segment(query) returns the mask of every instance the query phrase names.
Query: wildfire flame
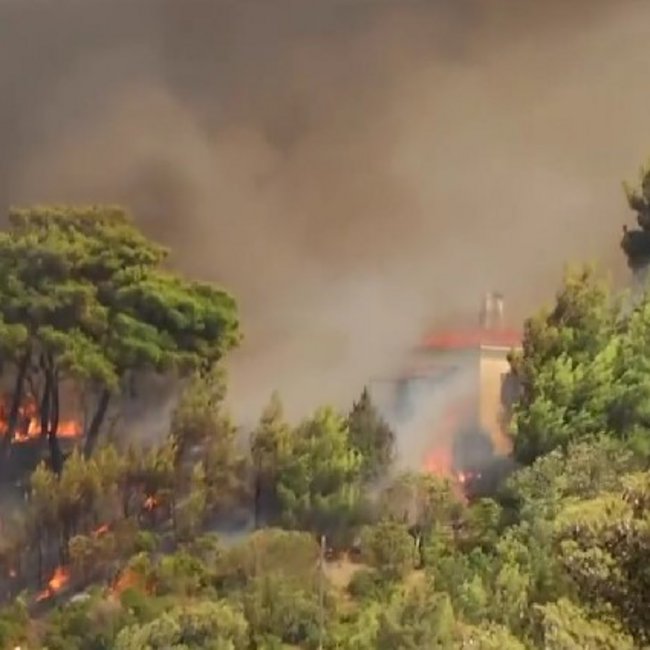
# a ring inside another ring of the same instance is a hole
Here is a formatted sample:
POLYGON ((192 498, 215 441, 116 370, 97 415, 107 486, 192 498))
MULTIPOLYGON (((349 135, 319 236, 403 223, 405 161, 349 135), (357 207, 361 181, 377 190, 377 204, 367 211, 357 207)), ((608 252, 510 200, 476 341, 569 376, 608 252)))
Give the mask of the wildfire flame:
MULTIPOLYGON (((42 431, 38 408, 35 399, 30 399, 18 408, 18 426, 15 432, 13 442, 18 444, 27 442, 41 437, 42 431)), ((75 438, 81 436, 82 432, 82 427, 80 423, 75 420, 68 420, 64 419, 59 421, 56 435, 60 438, 75 438)), ((0 435, 6 435, 8 427, 8 417, 9 411, 5 400, 0 401, 0 435)))
POLYGON ((448 448, 441 447, 433 452, 426 458, 424 468, 425 471, 440 477, 447 478, 451 480, 454 492, 462 501, 467 502, 467 490, 471 482, 481 477, 480 473, 466 470, 454 471, 451 457, 451 453, 448 448))
POLYGON ((424 470, 429 473, 444 477, 453 477, 453 463, 451 451, 448 447, 441 446, 429 453, 425 460, 424 466, 424 470))
POLYGON ((59 566, 55 570, 45 589, 36 596, 36 601, 39 602, 47 599, 51 597, 63 588, 68 582, 70 577, 68 571, 63 567, 59 566))
POLYGON ((111 596, 119 598, 119 597, 126 589, 135 588, 144 589, 143 579, 141 575, 131 569, 127 568, 120 573, 113 586, 110 592, 111 596))
POLYGON ((458 420, 457 416, 458 406, 451 406, 446 412, 437 429, 435 438, 439 441, 438 445, 433 449, 429 453, 425 459, 424 466, 424 470, 429 473, 442 477, 453 479, 455 477, 452 447, 453 436, 458 420))
POLYGON ((476 478, 480 478, 480 474, 465 470, 458 471, 454 468, 453 451, 453 440, 463 413, 467 411, 471 406, 469 398, 464 397, 449 405, 438 428, 436 439, 442 442, 425 457, 424 471, 442 477, 449 478, 455 485, 460 496, 465 499, 465 490, 470 482, 476 478))
POLYGON ((152 511, 157 507, 158 503, 158 501, 155 496, 151 495, 150 495, 146 497, 146 498, 143 505, 144 509, 151 512, 152 511))
POLYGON ((103 524, 96 529, 91 532, 94 537, 98 537, 105 534, 105 533, 109 532, 109 525, 107 524, 103 524))

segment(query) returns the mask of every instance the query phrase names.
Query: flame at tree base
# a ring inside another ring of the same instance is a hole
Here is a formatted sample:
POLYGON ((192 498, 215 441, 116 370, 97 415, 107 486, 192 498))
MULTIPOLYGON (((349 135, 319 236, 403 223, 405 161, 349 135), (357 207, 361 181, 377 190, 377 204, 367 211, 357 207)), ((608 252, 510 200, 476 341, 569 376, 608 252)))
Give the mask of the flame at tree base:
POLYGON ((439 447, 428 454, 424 463, 424 471, 438 476, 452 478, 454 474, 452 467, 453 467, 452 454, 448 447, 439 447))
POLYGON ((70 579, 69 572, 63 567, 57 567, 48 583, 47 587, 36 596, 36 603, 50 598, 66 586, 70 579))
POLYGON ((439 477, 448 479, 455 488, 458 495, 461 499, 466 500, 467 496, 466 490, 468 489, 472 481, 481 477, 480 473, 463 470, 454 470, 453 463, 452 453, 449 447, 442 446, 435 449, 427 455, 423 468, 425 472, 439 477))
POLYGON ((123 592, 129 589, 137 589, 148 593, 143 576, 134 570, 126 567, 119 575, 115 581, 110 591, 110 596, 113 598, 119 599, 123 592))
POLYGON ((93 537, 98 537, 103 535, 109 532, 110 529, 108 524, 103 524, 91 532, 93 537))
POLYGON ((157 508, 159 504, 158 499, 153 495, 149 495, 144 499, 143 507, 146 511, 151 512, 157 508))
MULTIPOLYGON (((17 425, 12 442, 14 444, 26 443, 44 436, 41 425, 38 406, 34 398, 29 398, 18 409, 17 425)), ((58 422, 57 433, 57 438, 77 438, 81 437, 83 430, 81 423, 73 419, 63 419, 58 422)), ((8 400, 0 395, 0 436, 6 435, 8 428, 9 413, 8 400)))

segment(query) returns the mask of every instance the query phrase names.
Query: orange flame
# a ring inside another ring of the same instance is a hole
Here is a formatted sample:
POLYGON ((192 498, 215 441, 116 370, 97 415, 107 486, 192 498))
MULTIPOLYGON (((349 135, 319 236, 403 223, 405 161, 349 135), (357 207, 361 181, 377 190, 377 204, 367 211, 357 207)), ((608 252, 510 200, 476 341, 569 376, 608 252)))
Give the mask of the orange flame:
POLYGON ((440 477, 450 479, 452 483, 454 491, 461 500, 466 501, 467 496, 466 491, 471 481, 477 478, 480 478, 480 474, 469 471, 454 471, 451 451, 445 447, 440 447, 429 454, 425 460, 424 471, 440 477))
POLYGON ((96 529, 92 531, 92 535, 95 537, 99 537, 99 536, 103 535, 109 531, 109 525, 107 524, 103 524, 96 529))
POLYGON ((453 464, 451 450, 445 446, 441 446, 429 453, 425 460, 424 466, 424 470, 429 473, 444 477, 449 477, 453 476, 453 464))
POLYGON ((144 588, 142 576, 131 569, 127 568, 120 573, 111 590, 111 595, 118 598, 124 591, 130 588, 144 588))
POLYGON ((457 480, 461 485, 465 486, 472 481, 476 479, 481 479, 481 472, 461 471, 457 473, 457 480))
MULTIPOLYGON (((15 433, 13 442, 18 444, 27 442, 41 437, 42 432, 39 414, 37 405, 35 399, 30 399, 19 407, 18 420, 19 424, 15 433)), ((60 420, 58 424, 57 435, 60 438, 75 438, 81 436, 82 432, 82 427, 80 423, 74 420, 60 420)), ((5 401, 0 401, 0 434, 5 435, 8 427, 8 410, 5 401)))
POLYGON ((469 471, 457 471, 454 466, 453 453, 453 443, 454 437, 458 430, 464 413, 471 412, 472 402, 471 397, 464 396, 449 405, 444 413, 436 435, 436 440, 442 442, 428 454, 424 463, 424 471, 443 477, 451 479, 459 496, 464 500, 466 496, 465 491, 472 480, 481 476, 469 471))
POLYGON ((70 577, 68 571, 63 567, 57 567, 54 572, 45 589, 37 595, 36 600, 38 602, 50 598, 64 587, 68 582, 70 577))
POLYGON ((151 512, 152 511, 158 506, 158 501, 155 496, 151 495, 150 495, 146 497, 146 498, 143 505, 144 509, 145 509, 151 512))

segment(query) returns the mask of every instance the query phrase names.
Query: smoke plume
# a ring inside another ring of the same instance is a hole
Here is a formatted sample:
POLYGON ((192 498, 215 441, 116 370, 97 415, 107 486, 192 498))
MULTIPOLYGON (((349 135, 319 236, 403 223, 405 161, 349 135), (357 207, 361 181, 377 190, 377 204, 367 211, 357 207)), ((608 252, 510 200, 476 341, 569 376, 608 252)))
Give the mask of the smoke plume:
POLYGON ((173 247, 175 264, 186 272, 223 283, 239 299, 246 342, 231 360, 234 410, 253 418, 274 387, 280 390, 291 414, 301 414, 321 401, 349 402, 369 378, 399 366, 401 355, 427 327, 459 315, 472 318, 485 289, 502 289, 512 318, 518 319, 553 292, 565 260, 586 258, 623 268, 617 241, 626 210, 620 187, 649 152, 647 66, 650 5, 642 0, 518 0, 247 0, 0 0, 0 204, 70 201, 123 202, 149 233, 173 247))

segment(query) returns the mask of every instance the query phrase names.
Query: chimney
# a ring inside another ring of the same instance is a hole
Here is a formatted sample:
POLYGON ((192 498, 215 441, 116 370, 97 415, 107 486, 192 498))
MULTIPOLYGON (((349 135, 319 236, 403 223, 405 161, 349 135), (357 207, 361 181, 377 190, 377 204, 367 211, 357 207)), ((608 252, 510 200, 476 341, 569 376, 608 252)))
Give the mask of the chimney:
POLYGON ((492 318, 493 306, 493 297, 491 292, 487 292, 484 297, 483 302, 481 309, 479 318, 481 327, 485 329, 489 329, 492 318))
POLYGON ((502 328, 504 325, 504 299, 503 294, 499 292, 495 292, 493 295, 494 299, 494 316, 493 327, 498 328, 502 328))
POLYGON ((485 329, 493 329, 502 327, 504 322, 504 302, 503 295, 499 292, 492 291, 485 294, 480 313, 480 326, 485 329))

